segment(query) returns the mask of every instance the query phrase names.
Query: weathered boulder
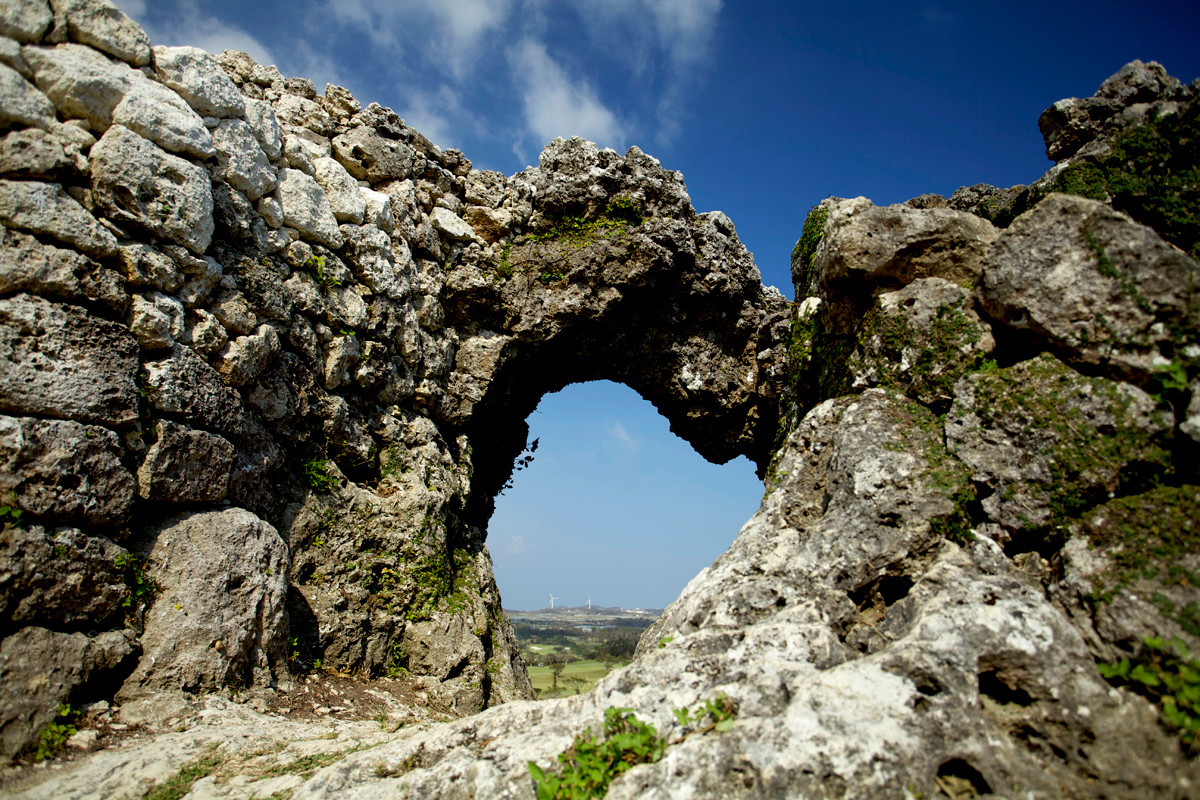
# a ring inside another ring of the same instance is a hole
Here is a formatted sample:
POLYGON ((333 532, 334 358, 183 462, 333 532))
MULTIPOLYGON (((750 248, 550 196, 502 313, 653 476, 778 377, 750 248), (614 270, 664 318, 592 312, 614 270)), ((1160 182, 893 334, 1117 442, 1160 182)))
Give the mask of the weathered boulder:
POLYGON ((250 126, 240 119, 224 119, 213 131, 213 139, 218 159, 218 174, 236 189, 244 193, 249 200, 253 201, 274 190, 278 183, 277 171, 270 164, 250 126))
POLYGON ((130 73, 122 98, 113 109, 111 114, 112 122, 127 128, 167 150, 203 158, 213 155, 215 151, 213 136, 204 124, 203 119, 176 94, 166 87, 147 78, 139 72, 130 73))
POLYGON ((339 222, 348 222, 357 225, 362 223, 366 210, 366 203, 357 182, 337 160, 324 156, 313 160, 313 177, 324 191, 334 215, 339 222))
POLYGON ((101 131, 111 123, 113 111, 121 101, 134 78, 135 71, 125 64, 114 63, 102 54, 84 45, 65 43, 52 47, 25 46, 22 50, 22 56, 32 69, 37 86, 52 102, 64 118, 82 118, 101 131))
POLYGON ((946 418, 947 447, 972 470, 972 480, 986 489, 981 505, 990 518, 1010 531, 1035 531, 1120 493, 1126 493, 1168 472, 1172 466, 1167 440, 1173 420, 1148 394, 1129 384, 1081 376, 1047 354, 1010 368, 981 371, 962 378, 955 387, 955 400, 946 418))
POLYGON ((276 197, 281 206, 284 224, 297 230, 304 236, 335 249, 341 247, 343 240, 328 199, 318 183, 310 176, 296 169, 285 169, 277 190, 276 197))
POLYGON ((211 180, 204 169, 178 157, 169 154, 154 144, 120 125, 113 125, 91 150, 92 189, 97 205, 111 218, 119 223, 130 223, 184 246, 197 253, 203 253, 208 247, 214 231, 211 180))
POLYGON ((39 128, 48 128, 55 120, 55 107, 49 98, 8 65, 0 64, 0 122, 32 126, 39 128))
POLYGON ((1117 375, 1148 385, 1154 375, 1188 346, 1196 344, 1200 321, 1200 307, 1195 298, 1200 281, 1200 265, 1140 224, 1094 200, 1053 193, 1007 228, 986 255, 977 294, 982 309, 992 317, 1047 344, 1073 363, 1103 366, 1117 375))
POLYGON ((53 0, 52 5, 57 17, 65 19, 68 34, 74 41, 86 44, 136 66, 149 64, 151 55, 149 38, 139 25, 108 0, 53 0))
POLYGON ((118 312, 122 312, 130 299, 122 289, 121 277, 117 272, 103 267, 82 253, 41 243, 33 236, 5 227, 0 232, 0 291, 6 294, 21 291, 76 301, 82 300, 99 302, 118 312))
POLYGON ((35 296, 20 294, 0 299, 0 366, 5 377, 0 383, 0 409, 19 414, 34 414, 116 426, 131 424, 137 420, 137 345, 125 327, 93 316, 77 306, 52 303, 35 296))
POLYGON ((117 436, 107 428, 63 420, 45 420, 0 416, 0 495, 13 505, 41 518, 58 522, 98 524, 115 524, 124 520, 133 502, 134 481, 120 460, 124 454, 117 436))
POLYGON ((5 627, 34 625, 94 629, 120 614, 129 590, 126 580, 127 551, 105 537, 86 534, 75 528, 49 529, 39 525, 20 526, 6 525, 0 533, 0 552, 0 611, 8 622, 5 627))
POLYGON ((112 233, 100 225, 96 219, 57 183, 0 180, 0 224, 50 236, 96 257, 116 256, 118 243, 112 233))
POLYGON ((394 179, 403 179, 421 171, 417 166, 422 160, 407 144, 378 136, 371 128, 356 127, 332 139, 332 154, 355 178, 373 183, 394 179))
POLYGON ((244 686, 267 685, 286 674, 287 641, 284 608, 287 591, 288 551, 273 527, 242 508, 222 511, 194 512, 170 519, 149 531, 145 570, 156 586, 155 598, 145 613, 141 660, 121 689, 121 697, 130 698, 157 690, 205 691, 231 684, 244 686))
POLYGON ((237 87, 220 66, 215 57, 198 48, 186 46, 176 47, 157 46, 153 50, 155 59, 154 68, 160 81, 178 93, 202 116, 213 117, 242 117, 245 111, 245 103, 237 87))
POLYGON ((38 42, 53 21, 54 17, 47 0, 16 0, 16 2, 9 2, 0 7, 0 35, 22 42, 38 42))
POLYGON ((81 633, 62 633, 38 627, 26 627, 0 641, 0 736, 0 757, 10 759, 23 750, 36 744, 40 731, 58 718, 59 707, 84 685, 111 675, 134 650, 128 635, 111 630, 90 638, 81 633))
POLYGON ((190 428, 165 420, 160 420, 156 425, 156 439, 149 449, 137 474, 138 492, 145 499, 176 503, 221 501, 227 493, 229 474, 235 453, 234 446, 218 435, 190 428))
POLYGON ((239 394, 222 380, 220 374, 191 348, 177 344, 169 356, 155 361, 147 361, 144 366, 148 389, 147 398, 158 411, 177 415, 194 426, 220 433, 235 434, 242 432, 245 414, 239 394))
POLYGON ((245 119, 266 155, 272 160, 278 159, 282 153, 283 135, 271 105, 267 101, 245 98, 245 119))
POLYGON ((74 160, 68 156, 61 141, 52 134, 37 128, 28 128, 9 132, 0 142, 0 175, 26 177, 51 177, 58 173, 72 170, 75 165, 74 160))
POLYGON ((157 292, 146 295, 134 295, 131 299, 129 322, 129 327, 142 350, 152 350, 172 347, 177 339, 184 335, 184 307, 178 299, 157 292))

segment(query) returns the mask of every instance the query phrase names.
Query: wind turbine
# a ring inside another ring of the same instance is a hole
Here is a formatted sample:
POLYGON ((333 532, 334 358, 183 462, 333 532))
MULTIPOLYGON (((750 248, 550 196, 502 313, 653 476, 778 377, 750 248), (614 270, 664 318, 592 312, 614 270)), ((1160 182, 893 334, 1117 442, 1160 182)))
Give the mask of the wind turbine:
POLYGON ((590 612, 591 609, 591 599, 589 594, 587 602, 587 607, 590 612))
POLYGON ((550 608, 552 611, 554 607, 554 603, 558 598, 551 593, 549 594, 550 600, 550 608))

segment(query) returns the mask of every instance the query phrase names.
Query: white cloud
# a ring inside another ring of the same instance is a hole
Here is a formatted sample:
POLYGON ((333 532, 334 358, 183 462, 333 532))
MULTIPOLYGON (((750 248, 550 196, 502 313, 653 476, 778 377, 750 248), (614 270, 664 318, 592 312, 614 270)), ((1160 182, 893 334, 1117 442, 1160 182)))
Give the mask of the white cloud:
POLYGON ((531 545, 524 537, 519 534, 510 534, 503 537, 498 544, 503 553, 510 556, 516 556, 527 552, 531 549, 531 545))
POLYGON ((618 421, 611 421, 605 425, 605 430, 611 440, 622 449, 628 451, 636 450, 639 446, 640 442, 637 438, 630 434, 623 424, 618 421))
POLYGON ((277 63, 271 50, 257 38, 239 27, 225 22, 208 13, 202 12, 198 0, 178 0, 168 13, 151 13, 162 9, 148 9, 144 0, 120 0, 118 6, 127 14, 139 22, 150 37, 153 44, 170 46, 187 45, 198 47, 211 53, 217 53, 228 48, 246 52, 259 63, 270 64, 277 63))
POLYGON ((486 35, 503 27, 515 4, 515 0, 327 0, 325 18, 359 29, 374 45, 398 57, 411 47, 421 50, 432 67, 446 72, 461 81, 469 75, 482 51, 482 40, 486 35))
POLYGON ((578 135, 596 142, 601 146, 623 149, 627 133, 625 126, 599 98, 587 80, 572 81, 560 65, 549 56, 544 45, 531 39, 525 39, 508 53, 514 79, 520 88, 526 129, 542 145, 559 136, 567 137, 578 135))

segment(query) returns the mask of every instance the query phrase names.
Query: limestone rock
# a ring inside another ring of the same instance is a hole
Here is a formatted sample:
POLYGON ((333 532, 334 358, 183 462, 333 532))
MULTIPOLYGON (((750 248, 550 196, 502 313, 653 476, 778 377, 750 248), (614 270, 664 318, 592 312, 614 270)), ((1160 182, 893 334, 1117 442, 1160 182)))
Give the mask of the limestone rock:
POLYGON ((92 190, 98 206, 116 222, 134 224, 152 233, 183 245, 197 253, 202 253, 207 249, 213 234, 213 202, 210 179, 203 169, 171 154, 120 125, 113 125, 92 149, 92 190))
POLYGON ((182 303, 176 299, 158 292, 147 295, 134 295, 131 300, 129 328, 140 346, 145 350, 152 350, 172 347, 176 339, 184 335, 184 309, 182 303))
POLYGON ((218 158, 218 173, 232 186, 243 193, 253 202, 274 189, 278 183, 277 171, 269 163, 250 126, 240 119, 224 119, 212 132, 218 158))
POLYGON ((492 209, 476 206, 468 206, 463 213, 463 218, 471 227, 480 239, 489 243, 498 241, 509 232, 512 226, 512 214, 504 209, 492 209))
MULTIPOLYGON (((988 222, 968 213, 939 208, 919 209, 903 206, 877 207, 863 197, 836 203, 831 207, 814 260, 819 292, 823 299, 846 293, 859 296, 882 287, 903 286, 921 277, 939 277, 964 285, 971 285, 980 274, 983 254, 999 234, 988 222)), ((837 307, 826 302, 823 310, 827 312, 837 307)), ((840 330, 845 323, 838 321, 833 328, 840 330)))
POLYGON ((282 153, 283 139, 283 134, 271 105, 267 101, 245 98, 245 118, 253 133, 266 155, 272 160, 278 159, 282 153))
POLYGON ((379 228, 368 226, 342 226, 348 257, 354 267, 355 275, 374 292, 396 301, 404 300, 410 294, 410 282, 403 264, 397 263, 395 251, 390 237, 379 228))
POLYGON ((0 366, 5 378, 0 384, 0 409, 19 414, 34 414, 118 426, 136 422, 138 396, 135 378, 138 367, 136 344, 124 326, 94 317, 79 307, 52 303, 34 296, 19 294, 0 299, 0 366))
POLYGON ((416 171, 415 166, 419 158, 407 144, 378 136, 370 128, 357 127, 332 139, 332 154, 356 179, 369 181, 373 184, 392 179, 405 179, 416 171))
POLYGON ((123 521, 132 505, 134 485, 132 477, 121 462, 123 452, 117 435, 105 428, 62 420, 45 420, 0 416, 0 494, 9 503, 43 519, 69 523, 115 524, 123 521))
POLYGON ((384 193, 375 191, 364 187, 360 187, 365 207, 364 222, 369 225, 373 225, 390 234, 395 228, 395 219, 392 209, 390 196, 384 193))
POLYGON ((121 285, 121 276, 116 272, 101 266, 86 256, 75 251, 43 244, 30 235, 4 227, 0 232, 0 292, 9 293, 20 291, 52 296, 74 301, 83 300, 100 302, 119 313, 123 311, 129 300, 121 285))
POLYGON ((0 64, 0 123, 27 125, 39 128, 48 128, 55 120, 55 108, 53 103, 40 91, 17 72, 5 64, 0 64))
POLYGON ((1190 287, 1200 283, 1200 264, 1160 239, 1154 232, 1095 200, 1053 193, 1006 229, 987 256, 977 294, 983 311, 1045 346, 1053 347, 1074 362, 1107 367, 1116 374, 1145 384, 1182 347, 1195 342, 1200 325, 1200 308, 1194 301, 1190 287))
POLYGON ((973 310, 970 291, 943 278, 920 278, 898 291, 880 295, 876 305, 863 320, 856 335, 857 345, 848 362, 850 387, 857 389, 880 385, 899 390, 932 407, 947 407, 953 398, 955 381, 973 369, 996 347, 990 329, 973 310))
POLYGON ((0 180, 0 222, 8 226, 51 236, 96 257, 109 257, 117 254, 117 242, 111 232, 101 226, 96 219, 58 184, 50 183, 0 180))
POLYGON ((347 222, 357 225, 363 222, 366 209, 366 203, 357 182, 338 161, 329 157, 321 157, 313 160, 313 177, 323 190, 329 202, 332 211, 338 222, 347 222))
POLYGON ((113 111, 123 98, 134 80, 135 71, 125 64, 113 63, 101 53, 84 45, 69 43, 50 47, 25 46, 22 50, 22 55, 33 71, 37 86, 52 102, 64 118, 83 118, 98 130, 103 130, 111 124, 113 111))
POLYGON ((65 17, 69 34, 72 39, 112 55, 135 66, 143 66, 150 63, 150 40, 142 28, 108 0, 53 0, 52 5, 56 14, 65 17))
POLYGON ((0 35, 22 42, 36 42, 40 40, 53 20, 53 14, 46 0, 13 0, 0 6, 0 35))
POLYGON ((307 129, 316 134, 323 136, 330 133, 334 125, 333 121, 325 110, 318 103, 313 100, 290 93, 285 93, 272 103, 278 121, 283 124, 307 129))
POLYGON ((121 689, 120 697, 133 698, 157 689, 212 690, 232 682, 245 686, 270 684, 274 673, 286 674, 287 626, 285 612, 288 561, 287 550, 274 528, 246 510, 233 508, 222 511, 193 512, 170 519, 150 532, 151 543, 145 568, 159 589, 145 617, 141 661, 121 689))
POLYGON ((430 216, 430 220, 435 230, 452 240, 459 241, 470 241, 476 238, 474 229, 460 217, 445 208, 438 207, 433 209, 430 216))
POLYGON ((165 420, 156 423, 156 440, 149 450, 138 472, 138 491, 142 498, 176 503, 220 501, 226 496, 229 473, 235 452, 233 445, 218 435, 196 430, 165 420))
POLYGON ((262 372, 270 360, 276 356, 280 349, 280 341, 273 327, 265 324, 260 326, 254 334, 238 337, 230 342, 216 357, 214 366, 231 386, 242 386, 262 372))
POLYGON ((968 374, 955 386, 955 400, 945 421, 948 449, 971 468, 972 480, 991 491, 982 500, 983 511, 995 522, 1012 531, 1035 530, 1132 487, 1169 468, 1170 458, 1163 435, 1170 431, 1173 422, 1146 393, 1129 384, 1081 376, 1047 354, 1010 368, 968 374))
POLYGON ((226 434, 239 434, 245 426, 241 397, 221 379, 220 374, 191 348, 177 343, 170 356, 156 361, 148 361, 144 366, 147 375, 148 399, 157 410, 179 416, 194 426, 226 434))
POLYGON ((311 177, 296 169, 286 169, 275 196, 282 208, 284 224, 297 230, 307 237, 333 248, 340 248, 343 240, 328 199, 318 183, 311 177))
POLYGON ((166 255, 145 244, 135 243, 121 246, 119 256, 126 284, 133 288, 150 287, 167 292, 174 292, 183 285, 183 278, 175 261, 166 255))
POLYGON ((203 118, 176 94, 166 87, 147 78, 138 71, 128 75, 128 82, 122 97, 111 112, 112 122, 129 129, 169 151, 189 154, 201 158, 209 157, 216 152, 212 135, 204 124, 203 118))
POLYGON ((0 641, 0 686, 4 687, 0 700, 0 757, 11 758, 25 748, 36 743, 40 731, 57 718, 58 707, 89 682, 115 670, 134 651, 129 641, 121 632, 104 632, 91 639, 80 633, 61 633, 37 627, 26 627, 0 641))
POLYGON ((177 92, 203 117, 243 117, 245 112, 245 103, 236 86, 213 56, 198 48, 185 46, 177 47, 156 46, 153 50, 155 59, 155 70, 160 81, 177 92))
POLYGON ((38 525, 21 526, 9 525, 0 530, 0 609, 5 619, 19 626, 37 625, 58 627, 83 626, 95 629, 118 615, 129 590, 124 565, 128 552, 103 536, 88 535, 75 528, 48 529, 38 525))
POLYGON ((37 128, 29 128, 8 133, 0 142, 0 175, 13 175, 23 177, 51 177, 61 171, 68 171, 74 168, 74 161, 67 154, 61 142, 53 135, 37 128))

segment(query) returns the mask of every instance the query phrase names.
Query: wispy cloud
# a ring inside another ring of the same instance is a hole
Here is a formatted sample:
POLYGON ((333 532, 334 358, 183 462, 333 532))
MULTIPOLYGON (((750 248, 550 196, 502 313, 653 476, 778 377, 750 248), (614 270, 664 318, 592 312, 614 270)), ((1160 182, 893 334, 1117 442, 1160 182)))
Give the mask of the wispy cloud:
POLYGON ((560 65, 551 58, 543 44, 531 39, 525 39, 509 52, 509 59, 514 79, 520 87, 525 127, 539 143, 546 143, 558 136, 582 136, 604 146, 623 149, 627 134, 626 126, 599 98, 594 88, 584 79, 572 80, 560 65))
POLYGON ((532 546, 521 534, 510 534, 502 537, 494 546, 498 545, 497 549, 501 550, 506 555, 511 556, 515 556, 523 554, 531 550, 532 546))
POLYGON ((198 47, 211 53, 218 53, 226 49, 243 50, 260 63, 273 64, 277 62, 271 50, 261 40, 239 27, 225 22, 210 14, 202 12, 198 0, 177 0, 167 13, 154 13, 157 9, 147 6, 145 0, 116 0, 116 6, 140 23, 155 45, 188 45, 198 47))
POLYGON ((605 427, 605 431, 611 442, 615 444, 621 449, 627 451, 633 451, 639 448, 640 442, 636 437, 631 434, 621 422, 617 421, 609 421, 605 427))

